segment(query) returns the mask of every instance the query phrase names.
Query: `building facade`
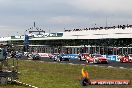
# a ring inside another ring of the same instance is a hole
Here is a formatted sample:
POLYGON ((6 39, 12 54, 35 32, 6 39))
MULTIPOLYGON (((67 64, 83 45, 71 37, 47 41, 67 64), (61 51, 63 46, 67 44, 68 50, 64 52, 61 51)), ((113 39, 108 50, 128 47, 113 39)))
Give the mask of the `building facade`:
MULTIPOLYGON (((122 25, 118 26, 108 27, 102 28, 104 27, 92 28, 79 29, 69 30, 65 30, 64 32, 50 33, 46 33, 42 31, 38 31, 38 34, 31 31, 27 34, 29 37, 29 45, 28 52, 36 52, 34 51, 45 53, 84 53, 91 53, 110 54, 121 54, 132 53, 132 25, 126 25, 128 26, 122 25)), ((0 41, 4 41, 8 43, 9 44, 13 45, 18 48, 14 49, 17 50, 23 50, 24 40, 25 36, 24 35, 22 36, 14 36, 2 38, 0 38, 0 41)), ((36 30, 35 32, 37 32, 36 30)))

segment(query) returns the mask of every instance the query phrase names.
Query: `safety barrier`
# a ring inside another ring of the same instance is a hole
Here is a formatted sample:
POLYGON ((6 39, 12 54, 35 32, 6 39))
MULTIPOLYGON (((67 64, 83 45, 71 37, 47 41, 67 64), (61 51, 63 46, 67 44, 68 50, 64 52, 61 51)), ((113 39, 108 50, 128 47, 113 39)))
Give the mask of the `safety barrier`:
POLYGON ((118 55, 102 55, 110 61, 115 62, 119 62, 118 55))

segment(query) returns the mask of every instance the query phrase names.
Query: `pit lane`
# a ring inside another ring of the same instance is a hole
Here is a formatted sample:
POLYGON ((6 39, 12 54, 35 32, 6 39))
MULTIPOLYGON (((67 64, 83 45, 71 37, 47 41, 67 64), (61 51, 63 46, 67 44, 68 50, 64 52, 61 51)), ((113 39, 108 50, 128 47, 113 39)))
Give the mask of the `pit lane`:
POLYGON ((132 63, 126 63, 114 62, 110 62, 107 64, 96 64, 90 63, 86 63, 86 61, 73 60, 67 61, 62 61, 60 62, 54 61, 48 58, 41 58, 41 61, 50 62, 62 63, 69 64, 74 64, 87 65, 100 66, 109 67, 113 67, 125 69, 132 69, 132 63))

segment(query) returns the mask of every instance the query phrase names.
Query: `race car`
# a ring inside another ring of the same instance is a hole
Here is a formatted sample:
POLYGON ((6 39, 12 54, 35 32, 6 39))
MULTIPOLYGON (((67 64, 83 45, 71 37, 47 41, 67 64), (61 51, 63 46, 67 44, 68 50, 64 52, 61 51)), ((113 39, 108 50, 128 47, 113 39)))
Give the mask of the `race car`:
POLYGON ((108 63, 108 62, 107 58, 104 57, 100 54, 91 54, 93 55, 88 55, 90 56, 86 58, 86 62, 89 63, 108 63))
POLYGON ((88 56, 89 58, 89 53, 83 53, 79 54, 79 60, 81 61, 85 61, 88 56))
POLYGON ((49 54, 49 58, 53 60, 54 61, 58 60, 57 59, 57 55, 58 57, 59 53, 54 53, 50 55, 49 54))
POLYGON ((132 62, 132 54, 130 54, 126 55, 118 56, 118 60, 119 59, 121 63, 127 63, 132 62))
POLYGON ((31 56, 33 61, 34 60, 40 60, 40 58, 41 58, 39 54, 35 53, 37 54, 32 54, 31 56))
POLYGON ((70 57, 66 54, 60 54, 55 57, 57 62, 58 60, 59 62, 62 61, 70 61, 70 57))

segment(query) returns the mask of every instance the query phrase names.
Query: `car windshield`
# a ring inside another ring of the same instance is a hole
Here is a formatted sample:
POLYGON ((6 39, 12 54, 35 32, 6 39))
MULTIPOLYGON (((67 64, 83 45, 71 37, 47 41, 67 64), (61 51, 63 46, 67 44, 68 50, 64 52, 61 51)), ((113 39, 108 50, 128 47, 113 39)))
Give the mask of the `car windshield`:
POLYGON ((93 55, 96 57, 104 57, 101 55, 93 55))
POLYGON ((59 54, 56 56, 63 56, 63 54, 59 54))
POLYGON ((52 55, 59 55, 59 53, 55 53, 52 55))
POLYGON ((89 56, 89 54, 82 54, 82 56, 89 56))

